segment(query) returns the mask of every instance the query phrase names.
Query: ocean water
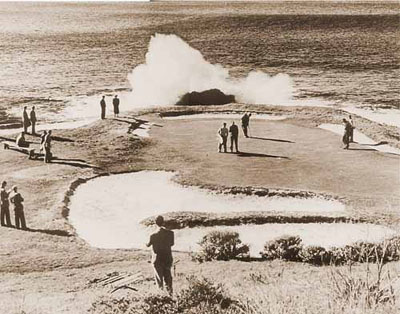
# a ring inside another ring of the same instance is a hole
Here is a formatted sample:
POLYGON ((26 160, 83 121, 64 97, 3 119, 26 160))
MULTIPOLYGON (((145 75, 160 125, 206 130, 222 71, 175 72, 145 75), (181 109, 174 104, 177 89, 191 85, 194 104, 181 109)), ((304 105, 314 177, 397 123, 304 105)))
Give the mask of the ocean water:
POLYGON ((296 99, 304 101, 314 101, 336 105, 351 105, 364 107, 400 110, 399 90, 400 84, 399 40, 400 36, 400 3, 383 1, 362 3, 324 2, 240 2, 206 2, 92 3, 59 3, 55 2, 29 3, 0 2, 0 123, 5 124, 15 121, 15 117, 19 117, 22 106, 36 105, 41 120, 63 120, 85 114, 85 106, 96 106, 101 94, 125 93, 131 89, 127 77, 134 67, 144 62, 150 37, 156 33, 176 34, 202 53, 205 59, 214 64, 220 64, 229 70, 234 77, 240 77, 252 70, 260 70, 270 74, 286 73, 293 79, 296 99))

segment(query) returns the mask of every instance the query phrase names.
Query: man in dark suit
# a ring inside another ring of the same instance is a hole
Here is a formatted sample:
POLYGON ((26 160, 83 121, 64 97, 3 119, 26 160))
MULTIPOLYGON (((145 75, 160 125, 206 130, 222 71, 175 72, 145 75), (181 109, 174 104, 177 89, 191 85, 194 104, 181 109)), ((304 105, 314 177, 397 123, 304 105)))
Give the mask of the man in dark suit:
POLYGON ((161 215, 156 218, 156 223, 159 228, 159 230, 151 235, 148 243, 147 244, 148 247, 152 246, 152 261, 155 273, 155 279, 157 286, 162 290, 165 284, 168 293, 172 295, 172 280, 171 269, 173 262, 171 247, 174 245, 174 234, 172 231, 168 230, 163 227, 164 223, 164 219, 161 215))
POLYGON ((116 94, 113 100, 114 113, 114 117, 118 117, 119 115, 119 107, 120 101, 117 95, 116 94))
POLYGON ((0 212, 1 220, 1 225, 4 226, 11 226, 10 212, 9 209, 9 195, 11 191, 7 191, 6 188, 7 182, 3 181, 1 185, 0 196, 1 208, 0 212))
POLYGON ((231 142, 230 147, 230 151, 233 152, 233 147, 235 144, 235 148, 237 153, 239 152, 238 147, 238 141, 239 129, 237 125, 233 122, 229 129, 231 142))
POLYGON ((101 119, 105 119, 106 107, 105 96, 102 96, 102 98, 100 102, 101 110, 101 119))

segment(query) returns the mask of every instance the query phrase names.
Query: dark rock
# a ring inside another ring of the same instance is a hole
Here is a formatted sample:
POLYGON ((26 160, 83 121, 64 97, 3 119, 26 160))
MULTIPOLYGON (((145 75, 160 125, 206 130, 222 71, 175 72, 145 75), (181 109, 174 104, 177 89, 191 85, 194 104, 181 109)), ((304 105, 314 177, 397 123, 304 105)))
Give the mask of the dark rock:
POLYGON ((227 95, 218 89, 211 89, 206 91, 198 92, 194 91, 186 94, 182 96, 180 100, 175 104, 177 105, 221 105, 235 102, 235 97, 232 95, 227 95))

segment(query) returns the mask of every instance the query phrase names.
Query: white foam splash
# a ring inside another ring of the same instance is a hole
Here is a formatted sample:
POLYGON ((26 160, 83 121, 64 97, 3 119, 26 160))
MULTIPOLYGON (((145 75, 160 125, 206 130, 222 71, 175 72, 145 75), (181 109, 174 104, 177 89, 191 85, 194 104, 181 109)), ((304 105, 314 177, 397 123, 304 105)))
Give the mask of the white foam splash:
POLYGON ((134 107, 163 106, 174 105, 184 94, 194 91, 200 92, 216 88, 227 94, 235 95, 236 100, 241 103, 258 104, 275 104, 284 103, 290 99, 294 90, 291 78, 285 74, 279 74, 273 77, 260 71, 252 71, 244 79, 234 79, 230 77, 228 70, 217 64, 212 64, 205 60, 200 52, 175 35, 156 34, 150 41, 145 63, 135 67, 128 77, 133 91, 131 95, 129 103, 134 107))

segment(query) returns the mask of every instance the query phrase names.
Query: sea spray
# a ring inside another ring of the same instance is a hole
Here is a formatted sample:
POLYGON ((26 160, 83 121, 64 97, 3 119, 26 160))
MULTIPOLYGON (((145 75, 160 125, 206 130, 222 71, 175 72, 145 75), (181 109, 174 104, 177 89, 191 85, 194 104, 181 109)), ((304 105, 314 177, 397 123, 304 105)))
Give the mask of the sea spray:
POLYGON ((260 71, 252 71, 244 78, 236 79, 231 77, 228 70, 217 64, 212 64, 205 60, 201 53, 176 35, 157 34, 151 37, 145 63, 135 67, 128 77, 133 91, 130 96, 129 102, 133 107, 167 106, 176 104, 180 97, 185 94, 194 91, 199 92, 216 88, 227 94, 235 95, 236 101, 243 103, 256 104, 282 104, 291 99, 294 90, 291 78, 285 74, 280 74, 272 76, 260 71))

